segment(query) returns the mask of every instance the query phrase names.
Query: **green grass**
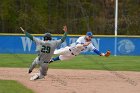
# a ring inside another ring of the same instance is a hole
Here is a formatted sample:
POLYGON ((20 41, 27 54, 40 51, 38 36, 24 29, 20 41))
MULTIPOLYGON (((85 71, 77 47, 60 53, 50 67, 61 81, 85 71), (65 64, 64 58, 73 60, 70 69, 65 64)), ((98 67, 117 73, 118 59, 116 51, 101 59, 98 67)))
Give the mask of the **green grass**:
POLYGON ((0 67, 29 67, 29 66, 36 56, 37 55, 27 54, 0 54, 0 60, 1 58, 0 63, 0 67))
POLYGON ((0 93, 34 93, 32 90, 28 89, 24 86, 16 81, 10 80, 0 80, 0 93))
MULTIPOLYGON (((108 57, 103 57, 91 55, 79 55, 72 59, 67 61, 62 61, 54 62, 49 65, 49 68, 66 69, 84 69, 101 70, 109 70, 126 71, 140 71, 140 57, 138 56, 111 56, 107 58, 108 57)), ((29 54, 0 54, 0 67, 29 67, 29 66, 36 56, 37 55, 29 54)))

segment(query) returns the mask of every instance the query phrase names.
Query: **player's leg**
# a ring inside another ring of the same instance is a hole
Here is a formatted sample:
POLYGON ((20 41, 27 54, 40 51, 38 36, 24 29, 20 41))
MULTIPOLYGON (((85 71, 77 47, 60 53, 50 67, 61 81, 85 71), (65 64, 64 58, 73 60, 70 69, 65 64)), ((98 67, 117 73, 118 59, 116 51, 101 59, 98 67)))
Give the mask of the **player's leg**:
POLYGON ((40 78, 42 78, 42 76, 46 76, 47 75, 48 67, 49 64, 47 63, 42 63, 40 66, 40 78))
POLYGON ((53 58, 52 57, 49 63, 51 63, 55 61, 59 61, 60 59, 58 55, 57 57, 53 58))
POLYGON ((63 55, 67 54, 68 51, 69 53, 69 47, 64 47, 66 48, 62 48, 54 51, 54 54, 63 55))
POLYGON ((62 55, 58 56, 54 58, 53 57, 49 63, 53 63, 51 62, 62 60, 60 61, 64 60, 68 60, 73 58, 75 56, 71 55, 67 56, 68 55, 62 55))
MULTIPOLYGON (((54 54, 61 55, 65 55, 69 50, 69 48, 65 47, 66 48, 62 48, 58 50, 56 50, 55 49, 54 54)), ((51 59, 49 63, 51 63, 55 61, 59 61, 60 60, 59 56, 56 57, 51 59)))
POLYGON ((69 51, 70 47, 66 47, 58 50, 56 50, 54 52, 54 54, 58 54, 60 55, 56 57, 51 59, 49 63, 53 63, 51 62, 62 60, 66 60, 71 59, 71 55, 72 57, 70 50, 69 51))
POLYGON ((72 55, 60 55, 59 58, 61 60, 69 60, 73 58, 74 57, 76 56, 72 55))
POLYGON ((38 57, 36 57, 30 66, 29 69, 28 73, 29 73, 33 72, 31 71, 36 67, 38 60, 39 62, 38 57))
POLYGON ((48 63, 43 63, 41 64, 40 65, 40 69, 39 73, 37 73, 30 78, 30 80, 35 80, 45 78, 46 74, 47 76, 48 67, 48 63))

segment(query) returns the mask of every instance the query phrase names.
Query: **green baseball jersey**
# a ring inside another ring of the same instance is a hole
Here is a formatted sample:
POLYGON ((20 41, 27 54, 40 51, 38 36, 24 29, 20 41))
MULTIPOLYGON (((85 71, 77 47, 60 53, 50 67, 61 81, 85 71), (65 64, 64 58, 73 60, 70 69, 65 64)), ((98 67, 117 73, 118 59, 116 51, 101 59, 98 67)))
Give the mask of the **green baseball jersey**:
POLYGON ((44 41, 34 37, 29 33, 25 31, 25 35, 36 43, 37 47, 37 49, 39 57, 39 61, 45 62, 43 61, 48 62, 50 62, 50 60, 52 56, 54 54, 54 50, 57 49, 55 48, 65 41, 67 34, 67 32, 65 32, 63 37, 61 39, 57 40, 52 40, 44 41))
POLYGON ((60 40, 51 40, 45 41, 38 39, 34 37, 33 36, 33 40, 36 42, 37 48, 37 50, 35 51, 37 51, 39 56, 39 60, 43 62, 46 61, 44 62, 49 62, 51 58, 54 53, 54 52, 58 45, 59 46, 62 42, 61 38, 60 40))

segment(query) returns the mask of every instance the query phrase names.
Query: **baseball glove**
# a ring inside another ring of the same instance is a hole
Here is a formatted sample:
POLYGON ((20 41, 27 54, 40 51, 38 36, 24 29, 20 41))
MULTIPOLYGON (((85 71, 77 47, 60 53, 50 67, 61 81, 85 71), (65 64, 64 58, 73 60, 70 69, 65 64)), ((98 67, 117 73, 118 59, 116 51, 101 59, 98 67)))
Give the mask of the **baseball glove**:
POLYGON ((106 57, 109 57, 111 53, 109 49, 105 54, 106 57))

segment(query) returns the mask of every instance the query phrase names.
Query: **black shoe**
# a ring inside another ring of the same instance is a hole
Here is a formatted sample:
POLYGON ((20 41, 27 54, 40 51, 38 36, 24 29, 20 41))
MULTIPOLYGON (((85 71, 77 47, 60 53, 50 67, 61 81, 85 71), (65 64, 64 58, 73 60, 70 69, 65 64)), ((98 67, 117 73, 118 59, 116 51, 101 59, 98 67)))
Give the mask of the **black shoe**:
POLYGON ((51 59, 49 63, 49 64, 55 61, 52 59, 51 59))
POLYGON ((29 70, 28 73, 31 73, 33 71, 29 70))

